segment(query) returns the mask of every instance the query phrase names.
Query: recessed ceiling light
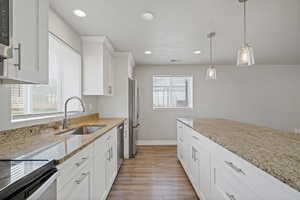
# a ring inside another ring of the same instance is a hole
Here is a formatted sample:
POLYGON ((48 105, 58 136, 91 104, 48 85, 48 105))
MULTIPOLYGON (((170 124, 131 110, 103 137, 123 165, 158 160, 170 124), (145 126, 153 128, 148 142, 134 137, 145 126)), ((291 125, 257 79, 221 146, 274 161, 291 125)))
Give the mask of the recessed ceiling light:
POLYGON ((76 15, 78 17, 83 18, 87 16, 87 14, 83 11, 79 9, 77 9, 73 11, 74 15, 76 15))
POLYGON ((152 53, 152 52, 148 50, 144 52, 144 54, 149 55, 153 54, 152 53))
POLYGON ((196 55, 200 55, 201 53, 201 51, 199 50, 195 50, 194 53, 196 55))
POLYGON ((146 13, 142 13, 141 17, 143 20, 150 21, 154 19, 154 14, 150 12, 144 12, 146 13))

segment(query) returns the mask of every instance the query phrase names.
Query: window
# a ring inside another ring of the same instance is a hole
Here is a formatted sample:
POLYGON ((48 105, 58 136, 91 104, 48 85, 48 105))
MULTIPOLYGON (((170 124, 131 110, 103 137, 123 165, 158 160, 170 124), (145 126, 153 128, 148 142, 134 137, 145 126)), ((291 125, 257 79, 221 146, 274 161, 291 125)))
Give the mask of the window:
POLYGON ((154 109, 165 108, 192 108, 192 104, 193 94, 192 96, 193 81, 192 77, 180 76, 153 76, 153 107, 154 109))
MULTIPOLYGON (((66 99, 71 96, 81 96, 81 56, 66 44, 51 34, 49 34, 49 85, 13 85, 11 91, 11 102, 13 119, 26 115, 45 114, 63 112, 63 104, 66 99)), ((75 101, 69 103, 69 110, 74 111, 79 111, 79 103, 75 101)))

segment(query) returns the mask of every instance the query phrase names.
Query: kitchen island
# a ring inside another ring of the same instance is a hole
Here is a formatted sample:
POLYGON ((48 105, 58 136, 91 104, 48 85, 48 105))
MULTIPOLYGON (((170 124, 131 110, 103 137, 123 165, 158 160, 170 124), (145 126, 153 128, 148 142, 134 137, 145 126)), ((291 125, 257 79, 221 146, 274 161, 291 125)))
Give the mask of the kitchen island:
MULTIPOLYGON (((240 181, 247 176, 251 175, 253 171, 259 171, 264 172, 257 177, 261 177, 267 174, 272 176, 271 180, 266 181, 265 183, 273 182, 273 178, 289 186, 293 190, 300 191, 300 135, 283 131, 240 122, 223 119, 209 119, 187 118, 178 118, 177 126, 182 127, 183 124, 187 130, 191 129, 191 131, 180 131, 182 132, 179 136, 179 145, 183 140, 184 134, 192 134, 191 141, 195 138, 206 142, 201 143, 202 147, 206 146, 209 152, 210 159, 212 160, 212 165, 217 162, 213 162, 215 157, 219 157, 221 162, 230 167, 240 175, 242 174, 240 181), (251 173, 244 173, 249 169, 251 173)), ((247 178, 246 185, 250 185, 249 189, 258 190, 255 185, 255 183, 249 183, 254 176, 253 174, 252 176, 247 178)), ((193 148, 192 157, 195 157, 195 151, 193 148)), ((189 150, 186 150, 186 154, 189 154, 189 150)), ((189 149, 188 145, 184 147, 189 149)), ((212 168, 211 170, 217 170, 212 168)), ((258 182, 256 185, 260 185, 258 182)), ((258 196, 260 195, 258 191, 258 196)))

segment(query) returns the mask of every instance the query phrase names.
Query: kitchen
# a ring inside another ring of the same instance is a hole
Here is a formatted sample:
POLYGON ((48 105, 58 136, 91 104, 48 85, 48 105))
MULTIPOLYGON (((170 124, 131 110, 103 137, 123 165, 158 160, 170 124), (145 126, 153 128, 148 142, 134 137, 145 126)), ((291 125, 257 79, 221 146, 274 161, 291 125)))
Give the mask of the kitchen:
POLYGON ((233 0, 229 1, 213 0, 164 1, 44 0, 0 0, 1 19, 0 62, 0 199, 44 199, 48 200, 99 199, 148 199, 254 200, 259 199, 300 200, 300 129, 299 125, 300 99, 298 92, 300 68, 300 21, 300 2, 296 0, 279 0, 264 2, 256 0, 233 0))

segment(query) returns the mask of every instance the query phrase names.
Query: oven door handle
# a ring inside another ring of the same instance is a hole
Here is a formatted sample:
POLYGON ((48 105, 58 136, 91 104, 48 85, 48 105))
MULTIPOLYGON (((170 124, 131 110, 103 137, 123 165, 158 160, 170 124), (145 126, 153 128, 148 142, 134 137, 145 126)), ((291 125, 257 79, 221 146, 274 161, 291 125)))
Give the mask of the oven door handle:
POLYGON ((58 172, 57 172, 51 176, 42 186, 27 198, 27 200, 39 200, 42 195, 50 186, 52 184, 55 182, 58 176, 58 172))

